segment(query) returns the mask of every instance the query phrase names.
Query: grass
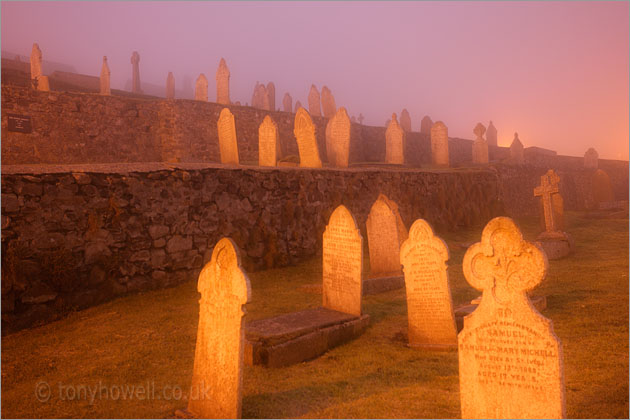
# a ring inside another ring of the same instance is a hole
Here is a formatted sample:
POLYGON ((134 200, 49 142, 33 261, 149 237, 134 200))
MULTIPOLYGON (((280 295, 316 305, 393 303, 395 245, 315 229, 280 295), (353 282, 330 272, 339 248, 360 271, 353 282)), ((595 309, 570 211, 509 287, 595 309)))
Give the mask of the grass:
MULTIPOLYGON (((73 314, 63 320, 2 338, 2 417, 101 417, 122 418, 172 417, 175 410, 187 405, 178 392, 186 393, 191 382, 198 312, 196 282, 192 280, 175 288, 129 296, 73 314), (144 394, 111 396, 112 387, 129 392, 143 386, 156 392, 149 398, 144 394), (37 384, 42 381, 50 385, 50 400, 39 403, 35 393, 37 384), (82 385, 100 389, 92 402, 82 385), (70 391, 78 389, 84 393, 78 396, 70 391)), ((328 418, 447 418, 460 416, 457 352, 426 352, 405 347, 406 309, 404 289, 364 298, 363 308, 371 317, 371 325, 361 337, 312 361, 280 369, 245 366, 243 386, 243 417, 275 418, 286 417, 328 418)), ((575 253, 567 259, 551 261, 547 278, 534 293, 547 295, 548 306, 542 313, 553 321, 556 334, 563 344, 567 416, 574 418, 628 418, 628 219, 591 219, 580 213, 568 213, 567 227, 577 242, 575 253)), ((321 263, 318 257, 294 267, 251 273, 252 303, 247 305, 247 319, 251 320, 320 305, 321 295, 313 285, 321 283, 321 263)), ((481 232, 479 228, 441 235, 448 243, 451 255, 449 272, 454 304, 462 304, 480 294, 468 285, 463 276, 461 265, 466 243, 479 241, 481 232)), ((517 220, 527 240, 533 240, 538 230, 538 219, 517 220)))

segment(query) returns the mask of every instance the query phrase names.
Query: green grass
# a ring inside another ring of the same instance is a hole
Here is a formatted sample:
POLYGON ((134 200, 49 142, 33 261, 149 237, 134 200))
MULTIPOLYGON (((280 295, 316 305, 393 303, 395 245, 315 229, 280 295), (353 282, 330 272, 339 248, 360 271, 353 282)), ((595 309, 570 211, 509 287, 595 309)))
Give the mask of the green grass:
MULTIPOLYGON (((74 314, 63 320, 2 338, 2 417, 172 417, 175 409, 187 407, 186 401, 160 398, 162 387, 186 392, 191 380, 198 313, 196 282, 192 280, 175 288, 130 296, 74 314), (94 398, 67 399, 73 394, 59 394, 59 386, 144 386, 155 388, 154 398, 94 398), (51 385, 51 398, 46 402, 38 402, 34 389, 41 380, 51 385)), ((405 347, 406 311, 404 289, 364 298, 363 310, 371 316, 371 325, 361 337, 312 361, 280 369, 245 366, 243 386, 243 417, 447 418, 460 416, 457 353, 424 351, 405 347)), ((547 278, 534 293, 547 295, 548 307, 542 313, 553 321, 555 332, 563 344, 567 416, 575 418, 628 418, 628 219, 590 219, 579 213, 568 213, 567 227, 577 242, 575 253, 567 259, 551 261, 547 278)), ((247 305, 247 319, 251 320, 320 305, 321 296, 315 285, 321 283, 321 259, 315 258, 295 267, 251 273, 252 303, 247 305)), ((479 295, 464 279, 460 264, 466 249, 458 244, 480 241, 480 228, 440 235, 448 242, 451 254, 449 272, 454 304, 459 305, 479 295)), ((539 225, 536 219, 517 220, 527 240, 534 240, 539 225)))

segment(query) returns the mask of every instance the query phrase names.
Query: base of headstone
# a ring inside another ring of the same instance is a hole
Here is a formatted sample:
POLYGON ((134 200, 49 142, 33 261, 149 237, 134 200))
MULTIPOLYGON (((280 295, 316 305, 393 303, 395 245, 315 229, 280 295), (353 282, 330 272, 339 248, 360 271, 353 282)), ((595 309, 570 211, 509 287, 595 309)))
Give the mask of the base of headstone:
POLYGON ((407 346, 411 348, 418 349, 433 351, 447 351, 456 350, 458 346, 457 347, 457 343, 453 343, 455 344, 447 344, 443 345, 437 344, 430 344, 432 345, 427 344, 417 345, 407 344, 407 346))
POLYGON ((182 419, 192 419, 195 417, 186 409, 179 409, 174 412, 175 418, 182 419))
POLYGON ((574 243, 572 238, 567 232, 543 232, 536 238, 536 244, 542 247, 547 256, 548 260, 556 260, 568 256, 572 251, 574 247, 574 243))
POLYGON ((262 365, 266 367, 282 367, 316 358, 330 349, 353 339, 361 335, 369 324, 369 315, 357 316, 320 307, 249 322, 246 327, 245 363, 252 365, 262 365))
POLYGON ((367 295, 377 294, 402 288, 405 286, 404 277, 401 273, 392 273, 388 274, 375 274, 363 279, 362 294, 367 295))
MULTIPOLYGON (((481 300, 481 296, 474 299, 468 304, 463 305, 455 308, 454 313, 458 332, 463 329, 463 321, 464 317, 471 314, 478 306, 481 300)), ((530 296, 529 299, 533 306, 540 312, 547 308, 547 301, 546 296, 530 296)))

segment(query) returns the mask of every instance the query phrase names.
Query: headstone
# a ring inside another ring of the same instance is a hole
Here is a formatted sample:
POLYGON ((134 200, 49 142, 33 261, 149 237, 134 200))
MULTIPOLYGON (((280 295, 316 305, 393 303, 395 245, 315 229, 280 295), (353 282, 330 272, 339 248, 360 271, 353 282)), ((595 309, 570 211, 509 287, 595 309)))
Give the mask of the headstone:
POLYGON ((345 206, 339 205, 332 214, 323 236, 323 307, 333 310, 359 316, 361 315, 363 250, 362 245, 362 237, 353 216, 345 206))
POLYGON ((329 121, 327 128, 330 127, 330 133, 327 133, 327 152, 330 144, 332 151, 332 161, 329 153, 329 165, 342 168, 347 168, 349 161, 350 138, 351 130, 350 121, 346 110, 344 107, 340 107, 339 109, 329 121), (330 138, 330 142, 328 142, 328 138, 330 138))
POLYGON ((42 91, 50 91, 49 80, 48 76, 40 76, 37 81, 37 90, 42 91))
POLYGON ((268 82, 266 89, 266 91, 268 98, 268 110, 271 111, 276 111, 275 102, 275 86, 273 82, 268 82))
POLYGON ((32 50, 30 58, 31 80, 37 81, 42 74, 42 53, 37 43, 33 43, 32 50))
POLYGON ((290 94, 286 92, 283 98, 283 111, 286 112, 292 112, 293 108, 292 107, 292 98, 290 94))
POLYGON ((322 110, 324 117, 329 118, 333 117, 337 111, 335 100, 331 92, 327 86, 323 86, 321 94, 321 102, 322 110))
POLYGON ((390 200, 384 194, 380 194, 372 206, 367 218, 366 225, 370 263, 370 275, 373 276, 383 275, 400 274, 401 270, 400 251, 401 244, 407 239, 408 234, 398 210, 396 203, 390 200))
POLYGON ((557 232, 562 231, 563 226, 563 208, 558 208, 558 200, 554 201, 554 196, 558 196, 561 200, 562 198, 559 193, 559 186, 560 178, 551 168, 545 175, 541 176, 541 185, 534 189, 534 196, 541 197, 543 212, 545 232, 557 232))
POLYGON ((277 162, 279 146, 278 135, 278 128, 276 124, 269 115, 266 115, 259 127, 259 166, 276 166, 277 162))
POLYGON ((448 167, 450 165, 449 156, 448 129, 442 121, 438 121, 432 125, 431 132, 431 143, 432 163, 436 165, 440 165, 448 167))
POLYGON ((234 117, 228 108, 223 108, 220 114, 219 119, 217 124, 220 150, 221 163, 226 164, 239 164, 239 159, 237 139, 236 134, 234 117))
POLYGON ((464 256, 463 269, 466 279, 474 288, 483 292, 481 302, 475 311, 464 318, 464 327, 458 337, 461 410, 462 418, 563 418, 565 414, 565 403, 561 345, 554 333, 552 323, 534 309, 526 292, 535 288, 545 277, 548 266, 546 254, 533 244, 524 240, 520 231, 510 218, 499 217, 490 221, 483 230, 481 241, 471 246, 464 256))
POLYGON ((592 184, 593 198, 595 202, 599 208, 599 203, 610 202, 614 201, 614 196, 610 179, 607 173, 601 169, 597 169, 593 174, 592 179, 592 184))
POLYGON ((511 160, 514 164, 521 165, 524 163, 524 147, 518 137, 518 133, 515 131, 513 141, 510 147, 510 156, 511 160))
POLYGON ((387 127, 385 135, 386 137, 386 163, 393 164, 404 164, 404 132, 398 123, 395 112, 387 127))
POLYGON ((297 113, 300 108, 304 108, 303 107, 300 101, 298 101, 300 100, 296 101, 295 106, 294 113, 297 113))
POLYGON ((141 94, 142 92, 140 81, 139 68, 140 54, 136 51, 134 51, 131 56, 132 72, 132 93, 136 93, 141 94))
POLYGON ((492 121, 490 121, 486 133, 487 144, 490 146, 496 146, 498 145, 497 136, 497 131, 495 126, 494 126, 492 121))
POLYGON ((257 107, 260 109, 267 110, 269 111, 270 109, 269 95, 267 90, 264 84, 259 84, 257 88, 256 96, 258 105, 257 107))
POLYGON ((312 85, 309 92, 308 99, 309 115, 319 117, 321 116, 320 103, 320 95, 315 85, 312 85))
POLYGON ((197 79, 195 85, 195 100, 204 101, 208 102, 208 82, 204 74, 202 72, 197 79))
POLYGON ((109 69, 106 56, 104 56, 102 66, 100 77, 100 95, 111 95, 110 82, 110 69, 109 69))
POLYGON ((479 122, 475 127, 473 131, 476 136, 472 146, 472 156, 473 164, 486 164, 489 162, 488 153, 488 143, 483 137, 486 130, 484 126, 479 122))
POLYGON ((402 244, 400 251, 400 262, 403 266, 406 290, 408 319, 408 331, 409 345, 413 347, 422 347, 436 349, 457 348, 457 332, 446 263, 449 258, 449 251, 445 242, 434 234, 432 227, 424 219, 418 219, 411 226, 408 239, 402 244))
POLYGON ((597 169, 598 167, 598 152, 593 148, 589 148, 586 152, 584 156, 584 167, 588 169, 597 169))
POLYGON ((430 131, 433 125, 433 122, 429 116, 425 116, 421 121, 421 126, 420 133, 428 136, 430 135, 430 131))
POLYGON ((260 98, 259 91, 260 82, 256 81, 252 97, 251 106, 254 108, 261 108, 262 98, 260 98))
POLYGON ((322 168, 322 166, 315 134, 315 127, 308 112, 303 108, 299 108, 296 113, 294 125, 294 134, 296 138, 300 160, 300 167, 322 168))
POLYGON ((406 132, 411 132, 411 121, 409 113, 406 108, 402 110, 400 118, 400 125, 402 129, 406 132))
POLYGON ((230 96, 229 85, 230 73, 224 58, 221 58, 216 74, 215 78, 216 80, 217 98, 216 102, 220 104, 226 105, 230 105, 230 96))
POLYGON ((335 150, 332 137, 332 118, 327 121, 325 132, 326 146, 326 152, 328 164, 333 167, 336 166, 335 150))
POLYGON ((196 418, 241 418, 242 384, 244 349, 244 332, 243 317, 245 313, 244 305, 251 300, 251 289, 249 279, 241 267, 239 251, 230 238, 223 238, 215 245, 210 262, 201 271, 198 282, 198 290, 201 295, 197 338, 191 388, 191 396, 188 403, 188 412, 196 418))
POLYGON ((169 99, 174 99, 175 97, 175 81, 174 76, 172 72, 169 72, 167 76, 166 85, 166 98, 169 99))
POLYGON ((362 125, 364 120, 364 116, 362 114, 361 112, 358 118, 359 125, 360 124, 362 125))

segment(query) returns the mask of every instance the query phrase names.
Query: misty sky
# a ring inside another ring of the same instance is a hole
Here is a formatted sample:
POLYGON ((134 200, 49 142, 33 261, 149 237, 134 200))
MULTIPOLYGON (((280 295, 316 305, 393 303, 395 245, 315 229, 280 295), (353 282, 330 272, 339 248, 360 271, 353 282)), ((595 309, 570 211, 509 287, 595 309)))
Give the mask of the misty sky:
POLYGON ((427 115, 448 125, 450 137, 474 138, 472 131, 477 122, 493 121, 498 130, 499 145, 509 146, 516 130, 524 145, 551 148, 562 154, 582 156, 589 146, 597 149, 601 158, 628 159, 629 137, 629 2, 254 2, 1 2, 1 49, 29 57, 33 42, 38 42, 45 60, 71 64, 80 73, 99 76, 104 54, 108 57, 113 88, 123 89, 131 76, 130 56, 135 49, 140 55, 140 81, 164 86, 168 71, 174 72, 177 90, 187 75, 193 82, 201 72, 209 79, 209 100, 216 99, 215 73, 221 56, 225 58, 231 73, 231 101, 250 102, 255 82, 275 82, 277 108, 281 107, 281 99, 286 91, 305 105, 310 85, 330 87, 338 106, 345 106, 351 116, 365 115, 365 124, 382 126, 392 113, 408 108, 414 132, 419 130, 421 117, 427 115))

